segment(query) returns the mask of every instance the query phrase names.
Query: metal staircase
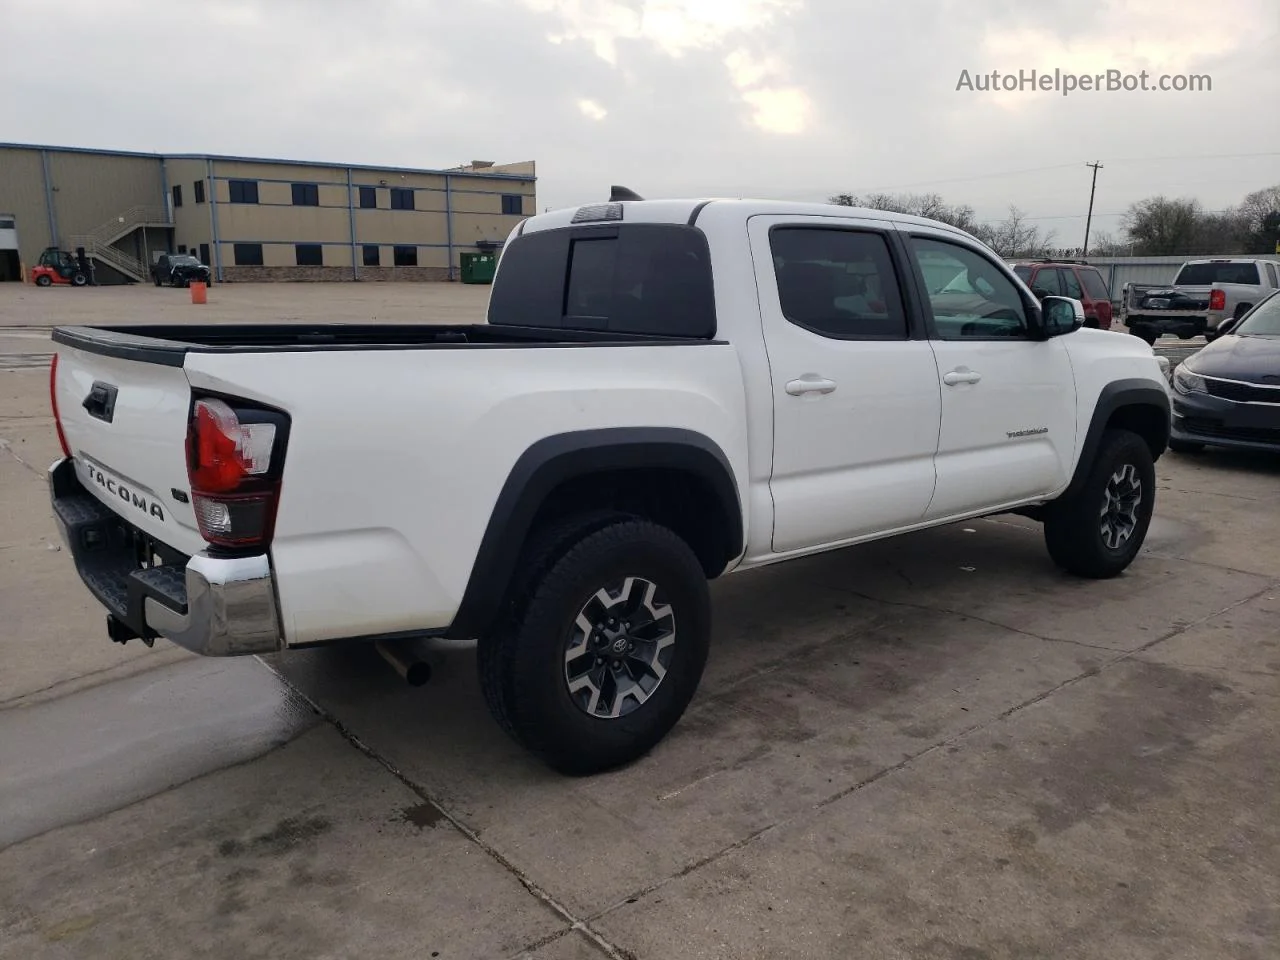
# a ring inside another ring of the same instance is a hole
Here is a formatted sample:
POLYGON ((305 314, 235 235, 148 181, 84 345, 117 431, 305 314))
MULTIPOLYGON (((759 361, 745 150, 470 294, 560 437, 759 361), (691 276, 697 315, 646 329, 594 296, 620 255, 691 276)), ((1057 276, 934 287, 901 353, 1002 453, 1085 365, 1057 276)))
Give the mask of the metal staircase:
POLYGON ((172 228, 173 221, 168 209, 164 206, 139 205, 130 208, 86 234, 71 236, 70 241, 72 249, 83 247, 87 256, 100 261, 136 281, 143 282, 150 278, 150 265, 112 245, 117 241, 143 227, 172 228))

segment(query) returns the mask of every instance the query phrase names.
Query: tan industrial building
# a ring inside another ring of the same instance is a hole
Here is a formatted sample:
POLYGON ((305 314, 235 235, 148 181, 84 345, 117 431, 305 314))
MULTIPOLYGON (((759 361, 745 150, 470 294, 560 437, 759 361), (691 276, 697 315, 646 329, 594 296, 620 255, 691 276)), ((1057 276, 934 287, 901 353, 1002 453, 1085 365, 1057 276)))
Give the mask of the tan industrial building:
POLYGON ((216 281, 315 280, 458 280, 464 254, 498 250, 521 218, 535 213, 535 165, 533 161, 501 165, 478 161, 457 168, 434 170, 204 155, 165 155, 0 143, 0 280, 21 279, 46 248, 85 249, 98 282, 150 281, 150 266, 161 253, 191 252, 211 267, 216 281))

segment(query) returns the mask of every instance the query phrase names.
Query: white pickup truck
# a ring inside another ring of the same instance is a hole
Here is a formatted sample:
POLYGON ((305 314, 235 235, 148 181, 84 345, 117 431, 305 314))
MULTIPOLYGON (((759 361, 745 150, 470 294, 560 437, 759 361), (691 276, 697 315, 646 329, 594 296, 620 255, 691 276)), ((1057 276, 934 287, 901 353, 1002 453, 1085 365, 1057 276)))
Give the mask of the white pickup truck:
POLYGON ((1085 328, 1079 301, 1033 295, 998 257, 970 235, 936 222, 872 210, 776 202, 625 200, 530 217, 509 237, 491 290, 487 322, 468 325, 58 327, 50 393, 65 457, 50 468, 52 507, 83 581, 105 606, 113 640, 166 638, 204 655, 261 654, 356 638, 386 645, 424 636, 477 639, 480 683, 498 723, 558 771, 581 774, 623 764, 650 749, 674 726, 695 694, 710 646, 709 580, 735 571, 983 515, 1018 511, 1043 520, 1049 556, 1068 572, 1096 579, 1120 574, 1142 546, 1156 494, 1153 465, 1170 437, 1169 391, 1152 350, 1132 337, 1085 328))

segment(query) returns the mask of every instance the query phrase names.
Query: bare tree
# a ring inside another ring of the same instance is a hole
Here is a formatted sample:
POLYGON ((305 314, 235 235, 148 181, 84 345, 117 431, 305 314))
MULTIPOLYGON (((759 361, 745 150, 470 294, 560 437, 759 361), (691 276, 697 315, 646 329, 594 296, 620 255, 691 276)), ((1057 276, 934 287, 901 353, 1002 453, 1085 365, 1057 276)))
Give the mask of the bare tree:
POLYGON ((998 223, 977 225, 973 233, 1002 257, 1044 257, 1049 255, 1056 236, 1056 231, 1044 230, 1030 222, 1023 211, 1015 205, 1010 205, 1007 219, 998 223))
POLYGON ((967 205, 949 205, 937 193, 919 194, 872 193, 861 196, 850 194, 839 194, 829 198, 829 202, 834 204, 893 212, 922 217, 946 223, 971 232, 976 225, 973 208, 967 205))

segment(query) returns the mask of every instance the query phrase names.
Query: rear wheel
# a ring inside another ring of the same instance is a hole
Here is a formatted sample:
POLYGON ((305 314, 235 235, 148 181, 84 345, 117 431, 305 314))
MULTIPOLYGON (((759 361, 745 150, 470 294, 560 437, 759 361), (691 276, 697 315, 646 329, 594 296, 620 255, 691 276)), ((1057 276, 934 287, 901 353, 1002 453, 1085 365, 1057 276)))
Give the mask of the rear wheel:
POLYGON ((1080 489, 1068 498, 1051 503, 1044 512, 1044 530, 1047 548, 1052 558, 1060 567, 1078 576, 1099 579, 1114 577, 1125 570, 1136 556, 1144 541, 1154 506, 1155 476, 1152 455, 1145 441, 1137 434, 1124 430, 1109 430, 1104 433, 1093 463, 1080 489))
POLYGON ((52 285, 52 279, 47 275, 42 274, 36 278, 35 282, 37 286, 48 287, 52 285))
POLYGON ((539 537, 523 562, 526 578, 504 622, 480 643, 478 655, 481 684, 494 717, 516 741, 561 773, 580 775, 611 769, 642 756, 661 740, 679 720, 697 689, 709 649, 710 607, 706 575, 690 547, 671 530, 643 519, 611 517, 584 521, 577 533, 564 525, 539 537))

